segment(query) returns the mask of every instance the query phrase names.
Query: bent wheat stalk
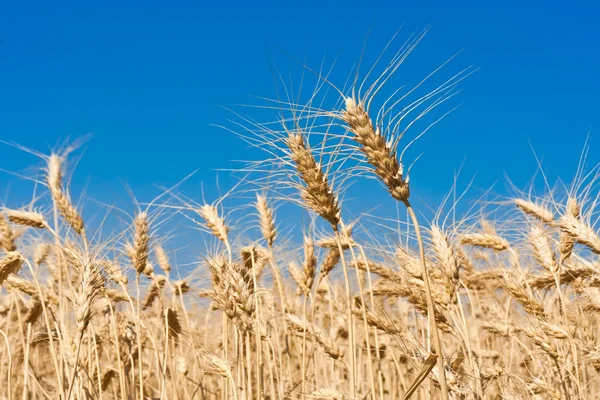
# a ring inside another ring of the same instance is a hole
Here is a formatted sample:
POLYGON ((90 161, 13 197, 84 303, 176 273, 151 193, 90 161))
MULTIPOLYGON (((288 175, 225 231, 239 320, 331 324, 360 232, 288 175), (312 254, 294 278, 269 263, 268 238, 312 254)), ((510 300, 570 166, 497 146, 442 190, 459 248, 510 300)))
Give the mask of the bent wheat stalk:
POLYGON ((338 248, 340 253, 345 285, 349 338, 350 366, 350 385, 352 397, 356 399, 356 360, 355 356, 356 340, 354 322, 354 317, 352 311, 352 300, 350 283, 347 265, 343 256, 343 247, 340 235, 341 212, 337 197, 330 184, 327 176, 323 171, 320 164, 316 161, 309 145, 306 141, 304 133, 300 131, 295 132, 289 131, 286 140, 286 144, 289 150, 290 157, 293 162, 299 177, 304 184, 300 186, 301 197, 310 209, 330 224, 335 235, 338 248))
POLYGON ((405 205, 414 226, 419 248, 420 260, 427 303, 429 324, 434 346, 434 352, 439 356, 437 361, 440 372, 440 383, 443 399, 448 399, 448 391, 445 374, 442 347, 434 312, 434 306, 429 281, 429 277, 426 264, 423 242, 417 217, 409 201, 410 193, 408 178, 404 175, 402 165, 396 157, 396 152, 386 140, 380 129, 376 128, 366 109, 363 101, 358 101, 353 97, 346 97, 345 102, 345 108, 342 112, 341 118, 347 125, 347 129, 355 135, 351 138, 360 145, 360 149, 365 155, 368 163, 374 168, 374 172, 386 186, 392 197, 405 205))

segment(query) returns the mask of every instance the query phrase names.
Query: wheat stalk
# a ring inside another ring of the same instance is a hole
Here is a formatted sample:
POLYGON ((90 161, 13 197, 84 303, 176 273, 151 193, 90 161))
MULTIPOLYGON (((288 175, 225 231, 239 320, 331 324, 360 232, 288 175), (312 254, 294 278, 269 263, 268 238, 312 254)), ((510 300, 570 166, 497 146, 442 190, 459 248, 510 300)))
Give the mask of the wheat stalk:
POLYGON ((360 150, 365 154, 367 161, 373 168, 375 173, 386 186, 392 197, 405 205, 415 229, 419 248, 421 266, 427 299, 430 328, 433 339, 434 351, 439 355, 438 364, 442 394, 442 399, 448 400, 448 390, 446 382, 442 349, 442 343, 439 337, 438 330, 434 314, 434 307, 425 258, 424 248, 417 217, 409 201, 410 193, 408 178, 404 174, 402 165, 397 157, 395 149, 385 138, 380 129, 376 128, 365 106, 365 102, 358 101, 353 97, 345 97, 345 108, 342 112, 341 119, 348 125, 348 130, 354 134, 353 138, 360 146, 360 150))

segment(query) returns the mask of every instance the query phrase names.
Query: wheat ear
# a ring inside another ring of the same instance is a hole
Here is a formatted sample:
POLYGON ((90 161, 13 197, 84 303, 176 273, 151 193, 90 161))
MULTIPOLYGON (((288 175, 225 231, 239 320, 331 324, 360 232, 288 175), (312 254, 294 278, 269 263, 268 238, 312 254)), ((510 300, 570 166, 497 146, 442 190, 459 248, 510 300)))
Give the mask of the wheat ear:
MULTIPOLYGON (((566 229, 562 228, 560 234, 559 242, 560 262, 561 265, 568 259, 571 257, 574 246, 576 240, 575 236, 566 229)), ((578 219, 580 215, 581 209, 578 202, 576 198, 572 197, 567 200, 566 214, 570 216, 570 219, 578 219)))
POLYGON ((5 281, 10 274, 14 274, 18 272, 21 268, 23 261, 21 254, 17 252, 7 252, 4 256, 0 261, 0 285, 5 281))
POLYGON ((320 165, 315 159, 308 145, 305 140, 304 134, 300 132, 289 132, 286 139, 286 143, 290 151, 290 156, 295 165, 299 175, 304 183, 301 189, 301 196, 309 208, 331 224, 333 226, 338 226, 340 219, 340 211, 337 199, 328 181, 327 176, 323 172, 320 165))
POLYGON ((136 217, 134 221, 134 234, 133 247, 131 252, 133 265, 139 275, 143 273, 147 267, 148 261, 149 237, 149 228, 147 214, 144 212, 140 212, 136 217))
POLYGON ((10 222, 20 225, 38 228, 39 229, 43 229, 47 227, 46 221, 43 215, 37 212, 32 211, 14 210, 6 210, 7 216, 10 222))
POLYGON ((14 235, 4 214, 0 214, 0 248, 2 248, 6 251, 15 251, 16 247, 14 241, 14 235))
POLYGON ((551 211, 547 208, 541 205, 535 203, 531 201, 522 199, 515 199, 514 201, 516 206, 524 213, 533 217, 544 223, 548 224, 552 224, 555 220, 554 216, 551 211))
POLYGON ((53 153, 48 160, 48 173, 47 180, 51 195, 57 209, 77 234, 82 234, 84 229, 84 223, 79 213, 71 203, 68 196, 64 192, 62 188, 62 181, 61 160, 59 156, 53 153))

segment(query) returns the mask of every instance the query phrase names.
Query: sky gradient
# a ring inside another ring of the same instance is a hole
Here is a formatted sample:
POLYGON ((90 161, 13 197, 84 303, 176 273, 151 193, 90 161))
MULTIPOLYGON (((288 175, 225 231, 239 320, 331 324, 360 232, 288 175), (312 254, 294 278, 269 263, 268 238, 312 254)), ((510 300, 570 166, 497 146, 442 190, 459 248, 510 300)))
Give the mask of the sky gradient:
MULTIPOLYGON (((414 169, 413 183, 423 197, 436 201, 452 186, 452 175, 462 166, 461 174, 469 180, 475 175, 475 188, 488 188, 507 175, 522 188, 536 170, 534 152, 544 159, 544 167, 551 178, 559 174, 569 181, 586 137, 590 133, 590 164, 600 163, 596 136, 600 107, 600 31, 597 24, 600 8, 596 2, 518 1, 493 2, 401 1, 352 2, 344 1, 315 1, 295 2, 262 0, 250 2, 59 2, 3 2, 0 14, 0 139, 47 152, 67 139, 92 134, 72 181, 75 188, 86 186, 88 195, 105 200, 129 185, 138 200, 147 201, 156 194, 156 186, 170 186, 195 169, 199 171, 185 189, 189 196, 200 196, 203 181, 207 197, 214 196, 215 169, 235 167, 230 160, 260 157, 232 134, 213 125, 224 125, 232 115, 221 107, 254 101, 251 96, 275 97, 269 58, 275 53, 286 52, 317 68, 324 56, 338 59, 333 79, 341 84, 357 59, 369 28, 372 32, 367 47, 375 55, 401 26, 400 39, 431 24, 431 30, 411 57, 405 73, 423 75, 460 50, 450 71, 473 65, 480 69, 463 83, 455 103, 462 106, 433 129, 418 143, 418 153, 424 153, 414 169)), ((28 175, 38 159, 0 143, 0 168, 28 175)), ((29 196, 32 184, 4 173, 0 177, 3 200, 14 206, 13 199, 29 196)), ((221 172, 218 177, 225 191, 234 181, 221 172)))

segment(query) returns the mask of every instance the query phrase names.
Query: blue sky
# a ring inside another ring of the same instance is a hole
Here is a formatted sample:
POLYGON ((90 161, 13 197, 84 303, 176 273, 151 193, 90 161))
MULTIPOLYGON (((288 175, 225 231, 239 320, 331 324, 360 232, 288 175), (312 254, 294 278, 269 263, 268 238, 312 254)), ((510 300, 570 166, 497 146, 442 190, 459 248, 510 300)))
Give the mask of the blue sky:
MULTIPOLYGON (((232 134, 214 126, 232 116, 221 107, 253 102, 252 95, 274 97, 274 86, 268 57, 285 58, 280 48, 316 67, 327 53, 329 59, 340 56, 333 79, 341 84, 359 54, 369 27, 372 32, 367 46, 372 55, 378 53, 394 32, 402 26, 401 38, 431 24, 431 30, 407 63, 407 76, 424 74, 460 50, 449 71, 472 65, 481 68, 464 83, 454 104, 463 105, 427 134, 417 146, 422 156, 414 169, 413 188, 435 204, 452 184, 453 173, 461 166, 466 181, 476 174, 475 188, 488 188, 506 175, 523 188, 537 167, 532 148, 542 157, 549 176, 571 177, 587 134, 591 132, 590 164, 599 163, 597 133, 600 104, 600 32, 596 24, 600 9, 598 2, 516 1, 493 2, 401 1, 302 1, 260 1, 246 2, 2 2, 0 14, 0 139, 45 151, 67 139, 93 133, 72 182, 76 195, 86 185, 88 195, 105 201, 116 195, 126 197, 123 187, 127 184, 140 201, 146 201, 156 194, 155 185, 170 186, 195 169, 200 171, 185 187, 186 195, 200 197, 202 181, 208 198, 215 195, 215 169, 235 167, 230 160, 260 157, 232 134)), ((29 174, 37 159, 9 146, 0 145, 0 168, 29 174)), ((0 177, 1 198, 12 205, 29 199, 31 184, 3 173, 0 177)), ((234 181, 220 172, 219 180, 226 190, 234 181)), ((503 183, 496 190, 504 194, 503 183)))

